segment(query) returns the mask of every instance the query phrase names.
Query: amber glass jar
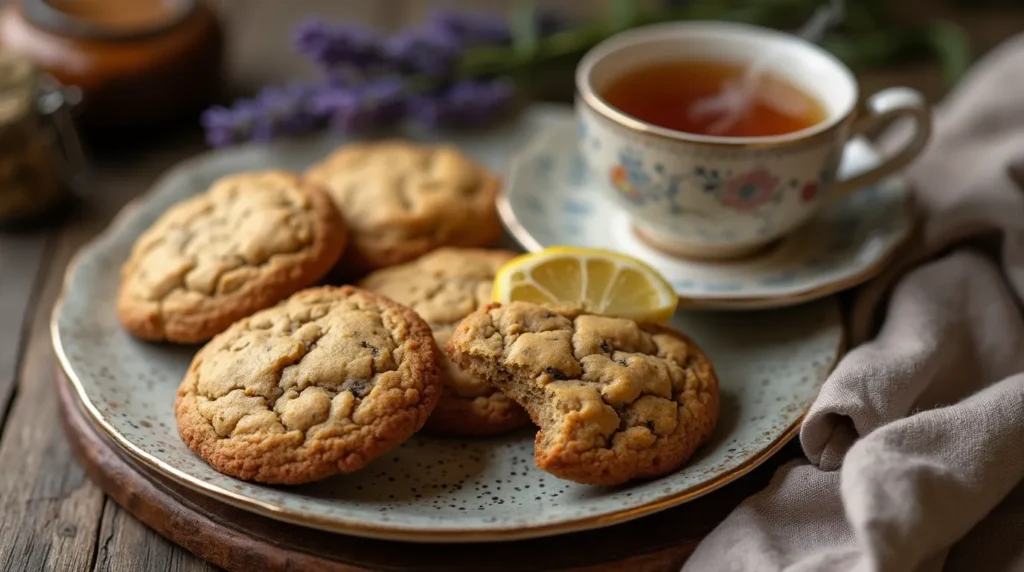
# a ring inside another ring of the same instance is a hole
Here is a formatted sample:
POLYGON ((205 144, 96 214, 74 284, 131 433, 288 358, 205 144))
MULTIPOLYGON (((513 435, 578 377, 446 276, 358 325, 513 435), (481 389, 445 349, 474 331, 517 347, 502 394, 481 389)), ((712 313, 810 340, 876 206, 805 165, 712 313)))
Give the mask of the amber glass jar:
POLYGON ((83 94, 78 116, 82 128, 104 130, 145 127, 191 117, 215 99, 220 84, 223 47, 222 31, 216 15, 203 0, 8 0, 0 10, 0 46, 22 53, 40 69, 50 74, 63 84, 80 88, 83 94))

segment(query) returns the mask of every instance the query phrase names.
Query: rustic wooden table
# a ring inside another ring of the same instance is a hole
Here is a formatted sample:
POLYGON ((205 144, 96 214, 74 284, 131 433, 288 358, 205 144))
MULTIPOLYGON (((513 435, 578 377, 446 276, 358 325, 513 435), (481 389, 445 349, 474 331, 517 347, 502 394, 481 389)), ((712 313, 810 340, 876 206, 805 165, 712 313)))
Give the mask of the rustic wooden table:
MULTIPOLYGON (((110 149, 94 150, 95 178, 91 197, 73 217, 57 228, 22 235, 0 235, 0 369, 0 571, 49 570, 187 571, 213 569, 210 565, 172 544, 135 520, 91 483, 72 457, 58 421, 54 388, 55 360, 50 346, 49 323, 51 308, 60 290, 64 269, 75 250, 102 229, 126 202, 143 191, 169 166, 203 149, 198 130, 110 149)), ((289 26, 307 11, 357 19, 389 29, 419 19, 431 4, 506 7, 514 0, 443 2, 392 0, 373 2, 333 2, 329 0, 220 0, 216 2, 228 24, 230 82, 244 88, 313 72, 288 52, 289 26)), ((1024 27, 1024 12, 990 11, 957 16, 966 23, 977 48, 984 50, 1024 27)), ((934 101, 944 92, 936 66, 916 65, 866 74, 863 81, 868 92, 882 85, 901 83, 918 87, 934 101)), ((590 8, 599 3, 565 1, 555 5, 590 8)))

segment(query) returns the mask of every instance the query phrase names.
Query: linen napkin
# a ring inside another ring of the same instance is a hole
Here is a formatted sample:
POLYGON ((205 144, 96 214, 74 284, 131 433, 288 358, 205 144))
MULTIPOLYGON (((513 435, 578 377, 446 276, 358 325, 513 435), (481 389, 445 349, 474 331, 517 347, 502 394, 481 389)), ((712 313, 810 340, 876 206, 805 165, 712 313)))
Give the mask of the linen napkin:
POLYGON ((918 235, 899 263, 856 293, 851 311, 851 334, 855 344, 826 382, 801 427, 800 441, 807 458, 783 465, 765 490, 747 499, 699 545, 683 571, 986 571, 1024 570, 1024 314, 1024 192, 1010 179, 1008 165, 1024 162, 1024 34, 1006 41, 977 64, 936 112, 933 137, 923 155, 908 171, 922 219, 918 235))

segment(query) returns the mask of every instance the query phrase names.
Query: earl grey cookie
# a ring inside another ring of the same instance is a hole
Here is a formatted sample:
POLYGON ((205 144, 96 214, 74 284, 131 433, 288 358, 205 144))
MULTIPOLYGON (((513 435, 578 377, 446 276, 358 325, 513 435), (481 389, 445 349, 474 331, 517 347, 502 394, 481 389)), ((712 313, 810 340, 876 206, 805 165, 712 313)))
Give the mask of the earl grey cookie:
POLYGON ((677 470, 710 435, 716 423, 719 409, 718 382, 708 357, 686 336, 667 327, 596 315, 554 310, 535 304, 516 302, 504 306, 496 304, 485 306, 462 321, 447 344, 447 353, 457 365, 497 383, 507 395, 524 406, 540 429, 535 439, 535 461, 538 467, 561 478, 589 484, 616 485, 633 479, 655 477, 677 470))
POLYGON ((186 444, 216 470, 240 479, 279 484, 306 483, 357 470, 399 444, 421 428, 441 395, 440 354, 427 324, 409 308, 379 295, 348 286, 311 288, 298 293, 278 305, 241 320, 211 340, 198 352, 179 388, 175 409, 179 433, 186 444))
POLYGON ((291 173, 275 170, 226 176, 214 182, 206 192, 172 206, 139 237, 122 268, 122 277, 116 310, 122 325, 136 336, 149 340, 194 343, 208 340, 240 318, 271 305, 320 279, 337 261, 346 245, 347 231, 341 216, 324 189, 291 173))
POLYGON ((500 185, 494 175, 453 146, 419 144, 398 140, 346 144, 309 170, 306 176, 327 188, 337 206, 347 219, 351 230, 351 246, 342 261, 350 274, 403 263, 441 246, 477 247, 490 245, 500 238, 502 229, 494 202, 500 185))
MULTIPOLYGON (((459 321, 480 307, 491 302, 493 280, 499 268, 517 255, 510 251, 461 248, 441 248, 408 263, 376 271, 365 278, 360 285, 411 307, 430 325, 439 346, 444 347, 459 321)), ((490 435, 504 432, 530 424, 530 419, 524 410, 485 378, 466 372, 445 357, 443 361, 445 376, 441 399, 423 430, 437 434, 462 435, 490 435)))

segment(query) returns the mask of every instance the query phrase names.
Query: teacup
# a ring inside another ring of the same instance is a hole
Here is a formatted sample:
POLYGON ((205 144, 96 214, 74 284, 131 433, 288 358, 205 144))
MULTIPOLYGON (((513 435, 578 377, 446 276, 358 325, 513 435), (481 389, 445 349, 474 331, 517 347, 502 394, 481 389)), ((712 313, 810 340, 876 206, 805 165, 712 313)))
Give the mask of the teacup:
POLYGON ((921 94, 907 87, 893 87, 874 93, 859 106, 859 86, 852 72, 829 52, 789 34, 749 25, 714 22, 676 22, 639 27, 603 41, 585 55, 576 69, 576 111, 580 132, 580 152, 595 178, 628 212, 639 235, 654 247, 680 256, 702 258, 732 258, 751 254, 800 227, 828 201, 866 187, 904 167, 920 153, 931 133, 930 112, 921 94), (669 129, 638 120, 607 103, 601 95, 611 82, 639 66, 686 59, 738 63, 753 62, 759 53, 774 53, 767 70, 822 102, 826 119, 805 129, 779 135, 756 137, 724 137, 692 134, 669 129), (914 130, 902 148, 873 168, 849 178, 836 179, 843 148, 851 137, 882 127, 901 117, 911 118, 914 130))

